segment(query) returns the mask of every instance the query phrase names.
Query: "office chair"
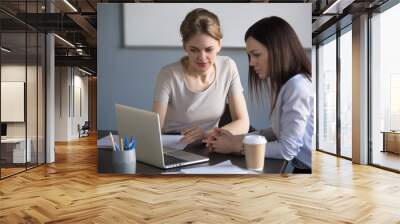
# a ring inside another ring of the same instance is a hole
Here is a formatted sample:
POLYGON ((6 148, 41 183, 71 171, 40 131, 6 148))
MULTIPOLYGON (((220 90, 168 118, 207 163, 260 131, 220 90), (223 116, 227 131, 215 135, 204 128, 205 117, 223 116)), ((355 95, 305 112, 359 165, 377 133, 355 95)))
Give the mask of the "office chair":
POLYGON ((90 134, 88 132, 90 128, 89 121, 85 121, 84 125, 81 128, 79 124, 78 125, 79 138, 82 137, 86 137, 90 134))

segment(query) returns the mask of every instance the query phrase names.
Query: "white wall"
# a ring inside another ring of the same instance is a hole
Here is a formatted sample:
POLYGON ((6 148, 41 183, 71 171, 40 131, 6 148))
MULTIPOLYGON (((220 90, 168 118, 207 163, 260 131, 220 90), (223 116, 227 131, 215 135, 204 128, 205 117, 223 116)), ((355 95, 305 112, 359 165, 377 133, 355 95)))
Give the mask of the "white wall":
POLYGON ((68 141, 68 132, 69 127, 68 123, 69 111, 69 105, 68 101, 69 99, 68 90, 70 82, 68 72, 69 71, 68 67, 56 67, 55 70, 55 141, 68 141))
POLYGON ((55 141, 67 141, 79 138, 78 137, 78 124, 83 125, 84 122, 88 120, 88 78, 75 68, 69 67, 56 67, 55 96, 55 122, 56 124, 55 141), (81 114, 77 105, 81 105, 82 112, 81 114))
MULTIPOLYGON (((11 64, 7 65, 2 65, 1 68, 1 80, 4 81, 21 81, 25 82, 25 77, 26 73, 25 69, 26 69, 25 65, 11 64)), ((32 69, 32 67, 30 66, 28 66, 28 70, 32 69)))
POLYGON ((73 137, 73 138, 77 138, 79 134, 77 128, 78 124, 83 125, 85 121, 88 121, 88 76, 82 77, 80 74, 84 74, 79 72, 79 75, 76 75, 77 70, 75 70, 74 81, 73 86, 74 84, 74 93, 73 91, 74 97, 73 95, 74 103, 73 101, 74 106, 72 109, 72 115, 71 126, 72 128, 71 133, 73 137), (79 89, 80 93, 77 93, 79 89))

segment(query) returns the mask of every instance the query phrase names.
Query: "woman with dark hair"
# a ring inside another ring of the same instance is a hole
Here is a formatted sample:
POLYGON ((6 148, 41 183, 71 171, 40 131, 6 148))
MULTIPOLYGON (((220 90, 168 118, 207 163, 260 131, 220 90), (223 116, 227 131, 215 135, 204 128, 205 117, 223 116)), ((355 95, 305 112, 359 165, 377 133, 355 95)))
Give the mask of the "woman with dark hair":
MULTIPOLYGON (((311 154, 314 113, 314 95, 311 80, 310 63, 300 42, 293 28, 283 19, 274 16, 259 20, 248 29, 245 35, 246 49, 249 60, 249 88, 252 99, 261 100, 265 95, 269 99, 270 107, 270 120, 272 124, 271 128, 259 130, 259 134, 264 135, 267 140, 265 157, 285 159, 291 161, 297 173, 311 173, 311 154)), ((244 149, 242 142, 244 135, 234 135, 228 131, 216 128, 214 135, 204 140, 211 151, 222 153, 243 153, 244 149)))

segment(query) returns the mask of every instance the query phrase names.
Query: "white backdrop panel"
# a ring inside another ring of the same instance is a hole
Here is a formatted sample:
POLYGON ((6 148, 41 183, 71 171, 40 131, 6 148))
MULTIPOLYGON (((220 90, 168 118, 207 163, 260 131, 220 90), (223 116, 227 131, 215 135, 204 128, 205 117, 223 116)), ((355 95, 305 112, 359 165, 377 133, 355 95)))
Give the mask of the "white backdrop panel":
POLYGON ((244 35, 247 29, 254 23, 262 18, 270 16, 278 16, 286 20, 295 30, 304 48, 311 49, 312 43, 311 18, 312 14, 311 7, 311 3, 158 3, 128 3, 123 4, 124 44, 127 47, 175 47, 182 46, 179 28, 182 21, 187 13, 196 8, 205 8, 216 14, 220 19, 223 35, 223 47, 245 47, 244 39, 244 35))
POLYGON ((24 122, 24 82, 1 82, 1 122, 24 122))

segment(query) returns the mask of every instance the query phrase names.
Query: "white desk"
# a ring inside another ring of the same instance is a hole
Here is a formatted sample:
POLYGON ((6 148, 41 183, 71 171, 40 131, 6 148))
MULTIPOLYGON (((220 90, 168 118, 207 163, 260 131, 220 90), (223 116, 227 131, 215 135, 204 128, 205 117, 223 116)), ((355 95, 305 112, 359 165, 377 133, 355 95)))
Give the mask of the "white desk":
POLYGON ((27 158, 27 162, 31 162, 31 143, 32 143, 30 138, 27 138, 27 142, 28 144, 25 143, 25 138, 8 138, 4 139, 1 139, 1 141, 2 147, 6 146, 7 147, 14 147, 12 148, 13 154, 12 152, 13 158, 12 162, 15 163, 25 163, 25 158, 27 158), (27 145, 26 150, 25 152, 25 145, 27 145))

